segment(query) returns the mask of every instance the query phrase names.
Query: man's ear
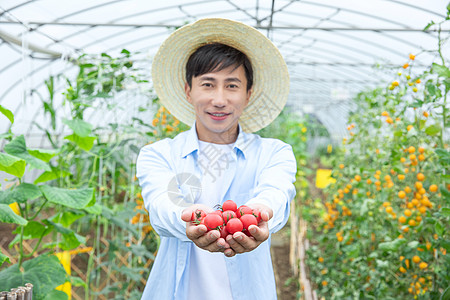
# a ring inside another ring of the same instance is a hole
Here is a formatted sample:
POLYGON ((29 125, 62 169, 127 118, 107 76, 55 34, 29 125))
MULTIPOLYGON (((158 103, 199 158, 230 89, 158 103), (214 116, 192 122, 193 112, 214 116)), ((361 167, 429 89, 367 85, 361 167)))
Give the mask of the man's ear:
POLYGON ((246 106, 248 105, 249 101, 250 98, 253 91, 252 87, 251 90, 250 88, 247 92, 246 102, 246 106))
POLYGON ((188 83, 186 81, 185 86, 185 92, 187 101, 192 104, 191 96, 190 95, 191 89, 188 83))

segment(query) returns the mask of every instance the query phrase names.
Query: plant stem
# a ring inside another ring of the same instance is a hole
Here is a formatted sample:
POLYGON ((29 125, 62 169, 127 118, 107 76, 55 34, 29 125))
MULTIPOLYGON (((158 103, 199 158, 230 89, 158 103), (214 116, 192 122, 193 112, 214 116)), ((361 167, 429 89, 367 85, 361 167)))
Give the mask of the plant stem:
POLYGON ((34 216, 29 219, 30 220, 34 220, 38 215, 48 201, 46 198, 44 202, 34 216))
POLYGON ((33 249, 31 253, 27 255, 23 255, 26 257, 31 257, 37 250, 39 246, 42 241, 43 238, 45 234, 45 230, 44 230, 39 239, 39 240, 36 245, 33 249))
MULTIPOLYGON (((441 134, 440 138, 441 148, 444 148, 444 134, 445 132, 447 108, 446 107, 447 93, 444 94, 443 104, 442 109, 443 107, 443 125, 441 130, 441 134)), ((443 42, 441 36, 441 23, 439 23, 438 36, 438 52, 440 57, 442 61, 442 64, 445 68, 445 60, 442 54, 442 46, 443 42)))
POLYGON ((20 243, 20 249, 19 258, 18 267, 20 271, 20 267, 21 268, 24 256, 23 247, 24 228, 23 224, 22 226, 21 224, 20 243))
POLYGON ((439 23, 438 36, 438 52, 440 57, 442 61, 442 65, 446 66, 445 65, 445 60, 442 54, 441 48, 442 50, 442 44, 443 42, 441 36, 441 23, 439 23))

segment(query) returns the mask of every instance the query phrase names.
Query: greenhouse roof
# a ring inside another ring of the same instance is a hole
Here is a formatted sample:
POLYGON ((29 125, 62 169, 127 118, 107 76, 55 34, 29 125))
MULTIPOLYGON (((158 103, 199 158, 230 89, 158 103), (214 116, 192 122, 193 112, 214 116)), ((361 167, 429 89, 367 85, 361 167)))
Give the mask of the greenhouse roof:
MULTIPOLYGON (((438 59, 436 53, 427 51, 438 48, 438 33, 435 26, 424 32, 424 27, 432 21, 439 22, 446 17, 446 2, 441 0, 423 1, 419 0, 353 1, 314 0, 306 1, 272 0, 233 1, 229 0, 189 1, 86 1, 31 0, 25 1, 4 0, 0 5, 0 104, 14 112, 16 121, 13 128, 14 132, 32 135, 39 132, 33 125, 34 121, 45 122, 41 100, 46 97, 45 80, 52 76, 73 74, 75 69, 68 58, 75 58, 84 53, 117 55, 124 48, 133 53, 141 53, 136 56, 139 63, 150 72, 152 58, 162 41, 176 28, 200 18, 213 17, 230 18, 254 26, 272 40, 280 50, 288 65, 291 81, 291 91, 287 105, 300 113, 311 114, 326 126, 332 136, 345 136, 345 124, 351 98, 362 90, 379 85, 386 85, 409 59, 410 52, 418 58, 413 62, 416 72, 438 59)), ((0 118, 0 127, 4 133, 10 124, 6 118, 0 118)), ((444 57, 450 57, 450 48, 443 51, 444 57)), ((127 114, 132 115, 136 106, 131 106, 127 114)))

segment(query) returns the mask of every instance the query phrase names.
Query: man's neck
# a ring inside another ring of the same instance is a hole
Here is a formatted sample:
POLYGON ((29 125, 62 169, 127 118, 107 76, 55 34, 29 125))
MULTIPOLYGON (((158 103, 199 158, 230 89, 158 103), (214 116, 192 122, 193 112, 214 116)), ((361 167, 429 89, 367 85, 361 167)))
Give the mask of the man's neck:
POLYGON ((197 135, 199 140, 202 141, 217 144, 230 144, 234 143, 237 139, 239 132, 239 126, 235 126, 237 127, 233 130, 228 131, 221 134, 217 134, 205 136, 200 136, 198 133, 197 127, 196 129, 197 135))

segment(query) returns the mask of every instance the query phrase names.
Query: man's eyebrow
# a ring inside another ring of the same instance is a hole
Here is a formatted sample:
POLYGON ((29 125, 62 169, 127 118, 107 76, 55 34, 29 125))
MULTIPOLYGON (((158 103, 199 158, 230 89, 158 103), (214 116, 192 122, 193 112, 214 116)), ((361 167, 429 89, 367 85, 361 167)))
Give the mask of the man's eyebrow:
POLYGON ((198 79, 203 80, 212 81, 216 81, 216 79, 214 77, 202 76, 198 79))
MULTIPOLYGON (((235 77, 229 77, 231 78, 227 78, 226 77, 225 82, 237 82, 241 83, 241 80, 239 78, 235 77)), ((216 78, 207 76, 202 76, 198 79, 202 80, 211 81, 216 81, 216 78)))
POLYGON ((225 82, 237 82, 241 83, 241 80, 239 78, 235 77, 233 77, 225 79, 225 82))

